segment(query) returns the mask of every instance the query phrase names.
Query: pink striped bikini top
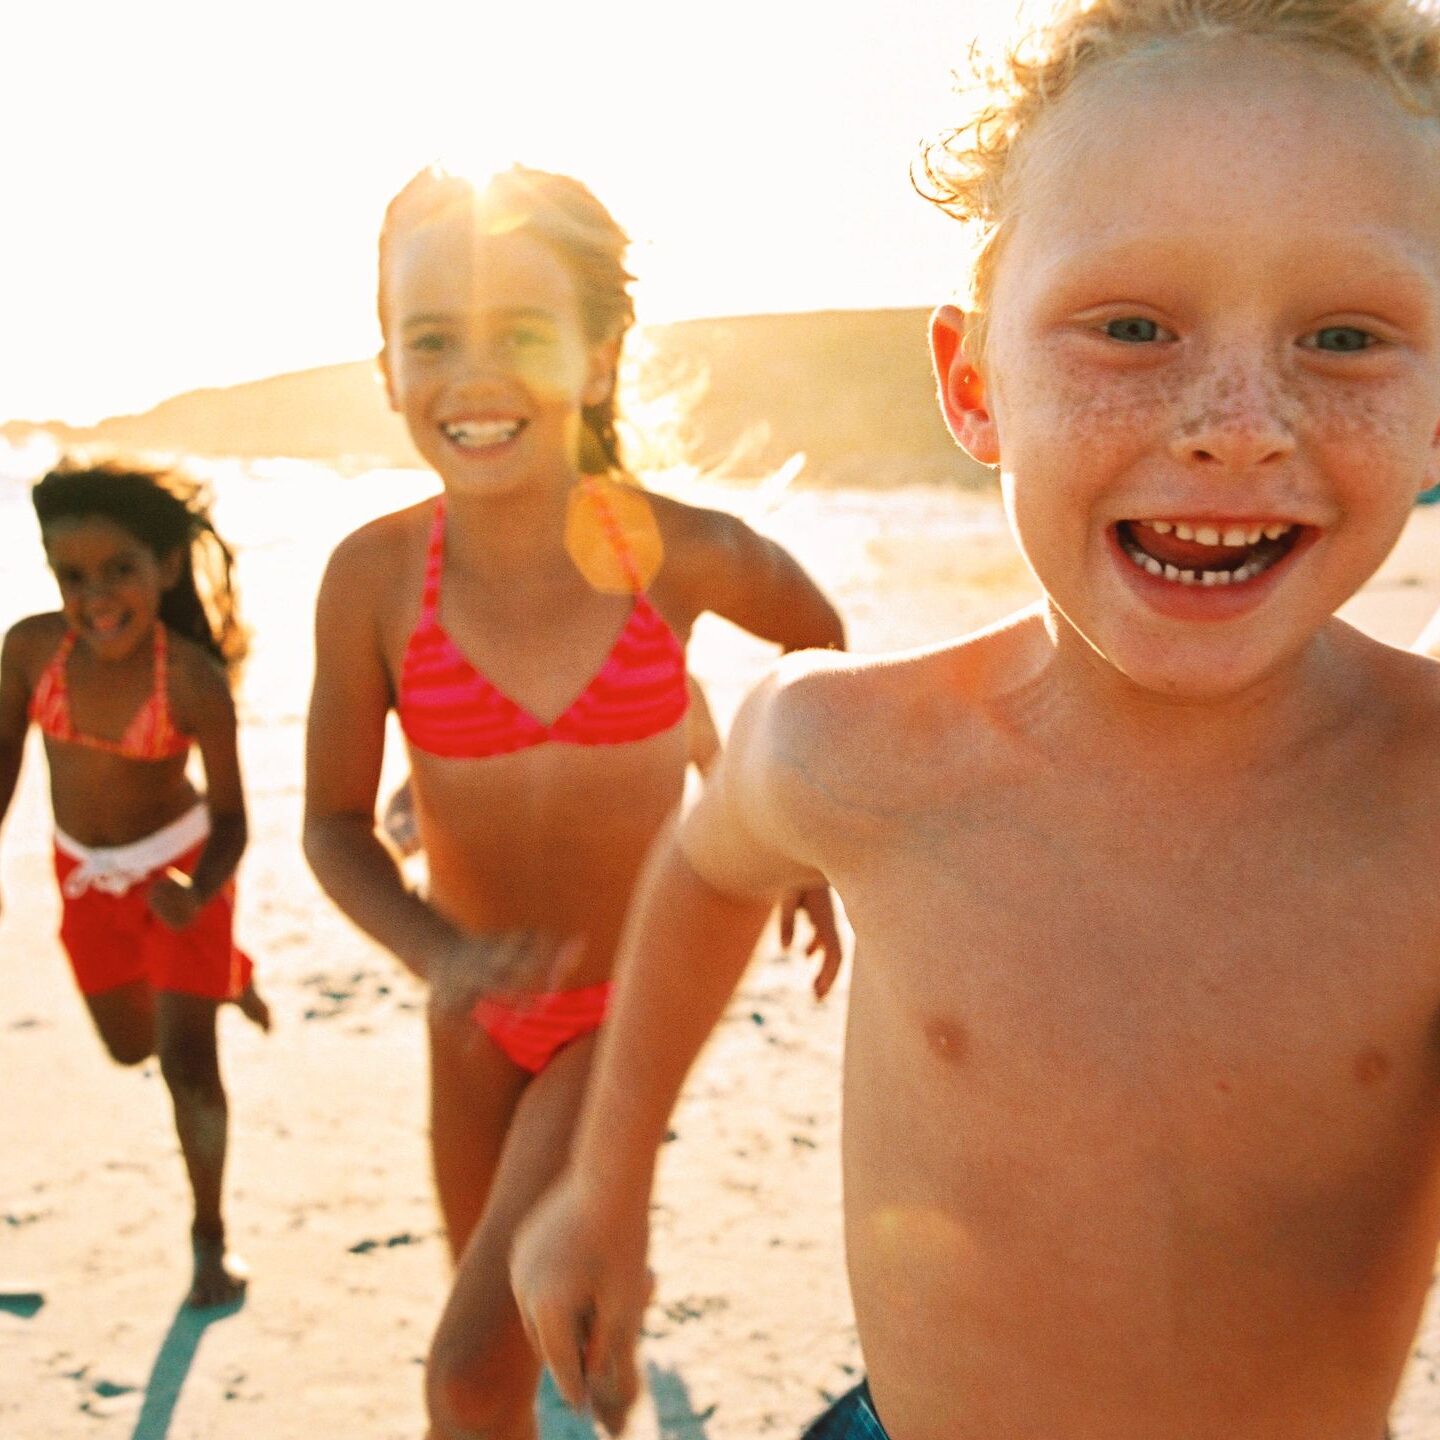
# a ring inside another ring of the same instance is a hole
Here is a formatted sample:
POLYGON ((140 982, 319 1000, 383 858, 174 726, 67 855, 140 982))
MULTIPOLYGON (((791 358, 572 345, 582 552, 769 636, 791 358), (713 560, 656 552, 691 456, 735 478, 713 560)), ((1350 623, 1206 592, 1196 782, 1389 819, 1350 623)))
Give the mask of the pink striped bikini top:
POLYGON ((192 740, 174 726, 169 706, 167 675, 167 632, 164 623, 157 621, 154 631, 154 686, 117 742, 77 731, 73 722, 66 673, 67 662, 78 638, 75 630, 68 630, 41 674, 30 699, 29 716, 43 734, 55 740, 82 745, 129 759, 153 761, 187 754, 192 740))
POLYGON ((445 526, 444 495, 437 498, 430 535, 421 611, 403 658, 396 709, 404 735, 420 750, 446 758, 485 758, 507 754, 549 742, 586 746, 617 745, 641 740, 670 729, 686 715, 689 701, 683 648, 663 618, 648 601, 631 566, 633 605, 626 623, 592 680, 558 718, 547 725, 502 692, 467 660, 438 620, 445 526))

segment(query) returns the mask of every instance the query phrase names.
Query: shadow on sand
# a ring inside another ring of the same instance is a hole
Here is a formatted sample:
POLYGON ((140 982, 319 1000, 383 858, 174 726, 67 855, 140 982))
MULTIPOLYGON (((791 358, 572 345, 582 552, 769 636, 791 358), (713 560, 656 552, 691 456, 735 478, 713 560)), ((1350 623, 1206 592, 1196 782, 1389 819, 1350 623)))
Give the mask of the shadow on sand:
MULTIPOLYGON (((166 1440, 178 1400, 207 1327, 238 1312, 245 1303, 243 1296, 228 1305, 199 1311, 183 1305, 178 1309, 158 1353, 145 1387, 145 1398, 130 1440, 166 1440)), ((657 1440, 708 1440, 705 1425, 710 1413, 695 1413, 685 1384, 675 1372, 650 1364, 646 1372, 658 1423, 657 1440)), ((601 1440, 601 1434, 587 1417, 578 1414, 563 1403, 548 1373, 543 1376, 536 1407, 542 1440, 601 1440)))
POLYGON ((145 1388, 145 1398, 130 1440, 166 1440, 175 1408, 205 1331, 209 1326, 238 1312, 245 1303, 243 1295, 227 1305, 198 1310, 182 1304, 177 1311, 158 1353, 145 1388))
MULTIPOLYGON (((674 1371, 664 1369, 651 1363, 645 1369, 658 1423, 657 1440, 707 1440, 706 1424, 710 1411, 698 1415, 693 1409, 686 1385, 674 1371)), ((588 1417, 580 1415, 566 1406, 556 1390, 547 1371, 542 1379, 536 1407, 541 1440, 602 1440, 603 1434, 588 1417)))

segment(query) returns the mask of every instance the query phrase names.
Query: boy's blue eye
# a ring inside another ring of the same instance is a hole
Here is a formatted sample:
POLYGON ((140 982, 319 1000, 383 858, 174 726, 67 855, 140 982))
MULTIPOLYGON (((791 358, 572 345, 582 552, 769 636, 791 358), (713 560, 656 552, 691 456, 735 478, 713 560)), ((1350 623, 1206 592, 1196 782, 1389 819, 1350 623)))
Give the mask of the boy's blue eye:
POLYGON ((1156 322, 1144 317, 1124 317, 1106 322, 1105 332, 1109 338, 1132 344, 1144 344, 1153 342, 1160 337, 1160 328, 1156 322))
POLYGON ((415 335, 407 342, 409 350, 435 352, 444 348, 446 341, 446 337, 438 333, 430 332, 415 335))
POLYGON ((1375 337, 1360 328, 1352 326, 1330 326, 1322 328, 1315 333, 1315 348, 1336 353, 1354 353, 1370 348, 1375 342, 1375 337))

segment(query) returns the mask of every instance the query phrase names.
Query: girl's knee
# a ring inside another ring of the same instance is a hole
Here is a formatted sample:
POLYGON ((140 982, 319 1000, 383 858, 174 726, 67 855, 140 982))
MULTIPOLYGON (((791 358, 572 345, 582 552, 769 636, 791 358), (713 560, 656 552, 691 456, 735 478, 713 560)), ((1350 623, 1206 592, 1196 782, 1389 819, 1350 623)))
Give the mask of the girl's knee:
POLYGON ((139 1065, 154 1055, 153 1039, 148 1035, 130 1033, 108 1034, 102 1031, 101 1038, 109 1057, 116 1063, 122 1066, 132 1068, 139 1065))
POLYGON ((179 1093, 223 1103, 225 1097, 216 1055, 213 1050, 183 1043, 162 1044, 159 1056, 162 1075, 171 1093, 179 1093))
POLYGON ((488 1347, 471 1335, 451 1344, 441 1332, 429 1356, 426 1369, 426 1403, 434 1435, 440 1440, 463 1436, 467 1440, 534 1440, 534 1405, 540 1372, 521 1336, 522 1355, 511 1345, 488 1347))

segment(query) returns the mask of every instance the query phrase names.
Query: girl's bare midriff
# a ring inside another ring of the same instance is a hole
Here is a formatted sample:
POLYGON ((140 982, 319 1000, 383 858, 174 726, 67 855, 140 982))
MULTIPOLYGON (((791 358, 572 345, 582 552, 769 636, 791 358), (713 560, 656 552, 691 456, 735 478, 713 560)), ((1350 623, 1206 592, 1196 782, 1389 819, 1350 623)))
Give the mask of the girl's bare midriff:
POLYGON ((577 987, 607 979, 628 898, 651 841, 681 797, 686 759, 686 730, 684 721, 659 735, 620 746, 586 747, 551 743, 481 762, 434 757, 409 747, 421 838, 429 862, 429 899, 453 924, 472 932, 534 930, 565 939, 582 935, 586 952, 573 982, 577 987))

